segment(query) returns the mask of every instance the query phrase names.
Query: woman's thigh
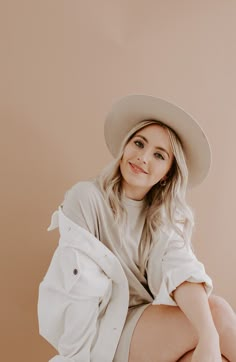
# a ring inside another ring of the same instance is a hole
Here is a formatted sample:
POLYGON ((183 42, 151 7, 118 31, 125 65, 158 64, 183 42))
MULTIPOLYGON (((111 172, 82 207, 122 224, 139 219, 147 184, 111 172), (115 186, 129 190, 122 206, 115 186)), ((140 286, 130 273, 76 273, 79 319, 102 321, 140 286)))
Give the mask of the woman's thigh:
MULTIPOLYGON (((177 362, 191 362, 192 360, 193 352, 195 351, 189 351, 191 352, 187 352, 184 356, 180 358, 177 362)), ((226 360, 226 358, 222 356, 222 362, 229 362, 227 358, 226 360)))
POLYGON ((129 357, 129 362, 154 362, 158 361, 165 362, 172 362, 176 361, 187 352, 195 348, 197 344, 197 336, 190 322, 179 307, 160 305, 151 305, 145 309, 135 328, 131 341, 129 357))
MULTIPOLYGON (((154 362, 158 361, 165 362, 171 362, 176 361, 182 357, 188 352, 192 350, 196 347, 198 338, 194 329, 190 322, 181 310, 177 307, 173 307, 161 305, 149 305, 145 310, 138 321, 131 340, 130 349, 129 362, 154 362)), ((236 317, 235 313, 231 307, 223 298, 213 295, 209 296, 209 304, 214 322, 220 338, 220 342, 221 352, 224 357, 222 360, 236 361, 236 317)), ((187 360, 188 354, 183 361, 187 360)))

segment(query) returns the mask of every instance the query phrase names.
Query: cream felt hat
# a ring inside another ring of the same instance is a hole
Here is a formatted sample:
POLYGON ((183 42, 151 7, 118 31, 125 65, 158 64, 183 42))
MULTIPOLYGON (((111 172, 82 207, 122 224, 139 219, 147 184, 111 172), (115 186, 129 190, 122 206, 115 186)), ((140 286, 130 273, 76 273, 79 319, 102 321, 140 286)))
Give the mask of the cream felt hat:
POLYGON ((191 187, 195 186, 203 181, 209 172, 211 161, 211 152, 209 143, 205 134, 198 123, 191 116, 178 106, 163 99, 147 95, 134 94, 123 97, 114 103, 110 111, 107 115, 105 122, 104 133, 107 146, 113 156, 116 157, 119 151, 122 142, 127 133, 138 123, 144 120, 151 119, 160 121, 176 132, 182 144, 189 172, 189 179, 188 186, 191 187))

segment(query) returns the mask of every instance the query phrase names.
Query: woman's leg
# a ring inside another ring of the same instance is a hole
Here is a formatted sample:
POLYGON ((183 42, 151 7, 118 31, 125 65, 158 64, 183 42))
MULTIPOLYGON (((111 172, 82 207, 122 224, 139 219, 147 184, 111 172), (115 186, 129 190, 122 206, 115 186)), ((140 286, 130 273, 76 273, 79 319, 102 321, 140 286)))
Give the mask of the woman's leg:
POLYGON ((219 334, 220 340, 220 346, 222 355, 227 358, 231 362, 236 361, 236 314, 226 300, 220 297, 214 295, 209 298, 209 303, 215 325, 219 334))
MULTIPOLYGON (((195 331, 190 322, 179 308, 175 307, 160 305, 151 305, 145 309, 137 324, 132 337, 130 349, 129 362, 154 362, 158 361, 167 362, 175 362, 196 347, 198 338, 195 331)), ((210 296, 209 301, 214 321, 220 337, 221 353, 230 361, 236 361, 236 316, 227 302, 223 299, 215 296, 210 296)))
MULTIPOLYGON (((192 360, 192 356, 194 351, 191 351, 187 353, 176 362, 191 362, 192 360)), ((222 362, 229 362, 226 358, 222 357, 222 362)))
POLYGON ((154 362, 158 361, 165 362, 175 362, 187 352, 195 348, 197 344, 197 336, 190 322, 178 307, 161 305, 151 305, 145 309, 137 323, 131 341, 129 357, 129 362, 154 362))

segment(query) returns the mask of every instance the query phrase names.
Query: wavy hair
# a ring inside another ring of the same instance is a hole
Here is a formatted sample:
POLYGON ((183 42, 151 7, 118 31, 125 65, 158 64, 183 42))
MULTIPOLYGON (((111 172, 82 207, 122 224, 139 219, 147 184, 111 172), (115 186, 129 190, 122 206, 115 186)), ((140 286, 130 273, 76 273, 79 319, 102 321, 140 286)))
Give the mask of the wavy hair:
POLYGON ((154 120, 144 120, 139 123, 129 131, 122 143, 117 156, 97 177, 97 181, 104 196, 113 211, 115 222, 119 223, 120 229, 121 241, 125 234, 126 212, 122 204, 122 196, 123 192, 121 183, 122 179, 120 168, 120 161, 123 155, 125 147, 138 131, 152 124, 156 124, 167 130, 169 137, 174 157, 172 165, 167 175, 166 184, 163 188, 159 182, 150 189, 145 196, 145 202, 144 211, 146 214, 141 240, 139 246, 139 251, 140 269, 142 273, 145 273, 150 250, 153 244, 159 240, 160 232, 163 228, 174 232, 186 243, 190 245, 191 236, 194 223, 193 214, 186 201, 186 193, 188 181, 188 172, 185 157, 181 143, 178 137, 174 131, 161 122, 154 120))

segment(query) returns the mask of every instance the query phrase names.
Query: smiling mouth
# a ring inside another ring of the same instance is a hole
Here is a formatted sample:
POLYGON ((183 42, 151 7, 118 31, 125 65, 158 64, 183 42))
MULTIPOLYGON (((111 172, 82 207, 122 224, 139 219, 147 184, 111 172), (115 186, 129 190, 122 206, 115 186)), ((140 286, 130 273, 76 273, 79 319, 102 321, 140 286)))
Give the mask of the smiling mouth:
POLYGON ((132 170, 136 173, 142 173, 147 174, 147 172, 143 170, 143 169, 139 167, 134 164, 133 165, 130 161, 129 164, 132 170))

